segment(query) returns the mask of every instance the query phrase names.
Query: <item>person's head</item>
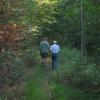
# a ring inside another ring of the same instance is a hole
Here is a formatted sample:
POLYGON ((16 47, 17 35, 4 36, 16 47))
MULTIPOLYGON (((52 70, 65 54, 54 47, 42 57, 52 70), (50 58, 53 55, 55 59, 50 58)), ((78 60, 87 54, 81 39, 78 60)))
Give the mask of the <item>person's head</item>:
POLYGON ((57 44, 57 41, 55 40, 54 39, 53 44, 57 44))
POLYGON ((46 37, 42 40, 47 41, 49 39, 46 37))

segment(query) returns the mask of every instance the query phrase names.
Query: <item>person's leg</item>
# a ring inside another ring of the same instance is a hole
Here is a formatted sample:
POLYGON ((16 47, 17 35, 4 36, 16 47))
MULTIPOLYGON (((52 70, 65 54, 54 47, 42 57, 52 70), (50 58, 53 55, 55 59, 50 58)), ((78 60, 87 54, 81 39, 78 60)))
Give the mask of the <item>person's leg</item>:
POLYGON ((51 55, 52 59, 52 69, 54 69, 54 64, 55 66, 54 61, 54 55, 53 54, 51 55))
POLYGON ((43 68, 45 61, 44 53, 41 53, 41 65, 43 68))
POLYGON ((41 57, 41 66, 43 66, 43 57, 42 53, 40 53, 41 57))
POLYGON ((52 65, 53 69, 56 69, 57 67, 57 59, 58 55, 55 53, 53 53, 52 56, 52 65))
POLYGON ((55 69, 57 69, 58 65, 58 56, 59 55, 55 54, 55 69))
POLYGON ((42 58, 41 65, 43 68, 44 64, 44 58, 42 58))
POLYGON ((44 61, 44 66, 48 65, 47 64, 47 58, 45 56, 44 61))
POLYGON ((44 56, 44 65, 47 66, 47 63, 48 53, 45 53, 44 56))

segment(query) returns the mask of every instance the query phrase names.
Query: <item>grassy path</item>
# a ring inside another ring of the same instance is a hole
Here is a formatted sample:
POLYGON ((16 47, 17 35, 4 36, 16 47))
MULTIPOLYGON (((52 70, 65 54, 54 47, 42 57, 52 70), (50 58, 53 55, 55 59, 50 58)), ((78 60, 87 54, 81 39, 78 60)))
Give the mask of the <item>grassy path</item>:
POLYGON ((30 70, 26 75, 26 79, 25 94, 25 100, 100 100, 96 98, 99 98, 93 94, 89 93, 85 93, 85 92, 80 90, 71 88, 72 87, 61 85, 63 84, 58 83, 55 81, 57 73, 53 71, 49 70, 43 69, 39 66, 35 66, 35 67, 30 69, 30 70))
POLYGON ((46 69, 42 68, 41 67, 37 65, 38 66, 33 66, 35 67, 31 69, 27 77, 26 76, 27 81, 26 90, 27 97, 26 95, 26 100, 49 100, 51 96, 51 90, 49 85, 51 81, 50 79, 51 69, 49 72, 47 68, 46 69))
MULTIPOLYGON (((60 83, 56 81, 58 76, 58 72, 51 70, 51 68, 50 64, 45 68, 41 68, 40 63, 37 64, 28 70, 25 76, 25 92, 24 96, 25 94, 24 100, 100 100, 100 95, 97 95, 92 93, 88 93, 84 91, 77 89, 74 88, 69 86, 65 86, 65 85, 60 83)), ((60 79, 61 77, 61 71, 59 71, 60 79)), ((62 61, 60 63, 60 67, 61 67, 62 61)), ((61 68, 62 69, 64 70, 64 67, 61 68)), ((69 63, 65 63, 66 65, 69 63)))

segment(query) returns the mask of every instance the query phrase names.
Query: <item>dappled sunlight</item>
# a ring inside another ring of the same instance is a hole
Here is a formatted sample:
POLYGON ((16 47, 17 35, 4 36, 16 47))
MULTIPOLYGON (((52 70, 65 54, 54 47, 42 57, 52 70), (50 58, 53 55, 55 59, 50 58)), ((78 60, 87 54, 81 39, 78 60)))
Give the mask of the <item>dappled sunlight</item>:
POLYGON ((58 3, 57 2, 57 0, 36 0, 40 5, 45 4, 49 4, 47 5, 52 4, 58 3))

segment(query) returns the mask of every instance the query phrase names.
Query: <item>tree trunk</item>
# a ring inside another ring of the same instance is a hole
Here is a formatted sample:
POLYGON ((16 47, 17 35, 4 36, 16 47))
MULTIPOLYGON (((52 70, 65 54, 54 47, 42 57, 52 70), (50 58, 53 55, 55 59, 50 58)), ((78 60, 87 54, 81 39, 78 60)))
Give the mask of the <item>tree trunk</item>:
POLYGON ((82 59, 85 55, 86 57, 86 53, 85 42, 85 36, 84 27, 84 23, 83 10, 83 0, 81 0, 81 14, 80 18, 81 26, 81 53, 82 59))

